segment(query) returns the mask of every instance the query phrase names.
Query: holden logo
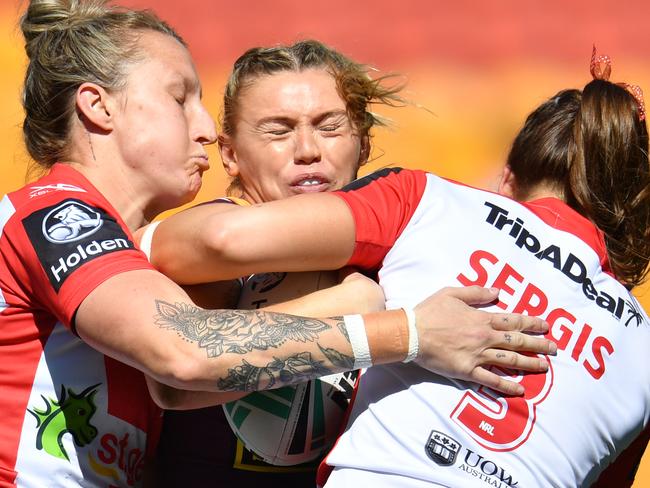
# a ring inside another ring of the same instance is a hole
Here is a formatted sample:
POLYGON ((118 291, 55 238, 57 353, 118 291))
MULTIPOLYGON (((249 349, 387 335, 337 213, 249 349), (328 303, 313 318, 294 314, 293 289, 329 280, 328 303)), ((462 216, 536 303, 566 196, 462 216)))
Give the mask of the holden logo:
POLYGON ((79 202, 75 202, 68 201, 57 207, 47 214, 43 222, 42 228, 45 238, 52 243, 65 243, 79 240, 88 236, 94 233, 101 227, 103 222, 99 213, 79 202))

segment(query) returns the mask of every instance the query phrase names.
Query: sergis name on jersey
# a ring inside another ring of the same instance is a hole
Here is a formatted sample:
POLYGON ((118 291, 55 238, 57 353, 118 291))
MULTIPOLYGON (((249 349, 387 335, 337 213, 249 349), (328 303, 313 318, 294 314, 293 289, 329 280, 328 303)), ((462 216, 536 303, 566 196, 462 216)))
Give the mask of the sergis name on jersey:
MULTIPOLYGON (((573 253, 563 256, 560 246, 552 244, 543 247, 539 238, 526 229, 524 221, 520 217, 508 218, 509 211, 485 200, 484 205, 490 209, 487 216, 486 221, 498 230, 506 231, 514 240, 516 246, 529 252, 541 261, 545 260, 551 263, 553 267, 559 271, 565 276, 581 286, 582 292, 586 298, 596 303, 599 307, 608 311, 621 322, 626 308, 632 308, 635 316, 639 315, 633 304, 619 296, 613 297, 604 291, 596 289, 592 281, 587 275, 587 269, 584 263, 573 253)), ((626 327, 630 320, 625 323, 626 327)))
POLYGON ((22 220, 23 225, 38 258, 53 288, 57 293, 65 281, 74 271, 92 260, 110 253, 125 250, 135 249, 135 245, 128 237, 125 231, 118 223, 115 218, 100 207, 95 207, 76 199, 68 199, 55 205, 37 210, 22 220))

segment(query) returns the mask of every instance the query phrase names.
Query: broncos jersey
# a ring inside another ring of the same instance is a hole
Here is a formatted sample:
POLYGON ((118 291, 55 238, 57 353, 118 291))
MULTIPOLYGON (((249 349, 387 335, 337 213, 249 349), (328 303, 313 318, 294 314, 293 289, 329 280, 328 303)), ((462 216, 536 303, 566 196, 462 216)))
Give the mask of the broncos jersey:
POLYGON ((636 299, 612 275, 601 231, 558 199, 546 198, 521 204, 500 195, 458 184, 421 171, 391 169, 376 173, 337 193, 349 206, 356 223, 356 246, 349 265, 378 270, 388 308, 413 307, 441 287, 477 285, 500 288, 499 301, 485 310, 536 315, 550 322, 548 337, 558 344, 558 355, 546 358, 551 366, 547 373, 533 374, 494 368, 498 373, 522 384, 526 389, 523 397, 507 397, 484 387, 435 375, 412 363, 371 367, 362 379, 346 429, 319 471, 319 484, 325 484, 328 467, 334 468, 326 486, 418 487, 422 486, 469 487, 563 487, 588 486, 646 428, 650 413, 650 322, 636 299))
POLYGON ((150 399, 143 374, 96 351, 81 340, 74 331, 74 313, 88 294, 110 277, 129 270, 152 269, 142 252, 136 249, 129 231, 114 209, 85 177, 67 165, 57 164, 48 175, 4 197, 0 203, 0 406, 0 486, 39 487, 47 486, 128 487, 141 485, 145 461, 151 454, 160 429, 161 412, 150 399))

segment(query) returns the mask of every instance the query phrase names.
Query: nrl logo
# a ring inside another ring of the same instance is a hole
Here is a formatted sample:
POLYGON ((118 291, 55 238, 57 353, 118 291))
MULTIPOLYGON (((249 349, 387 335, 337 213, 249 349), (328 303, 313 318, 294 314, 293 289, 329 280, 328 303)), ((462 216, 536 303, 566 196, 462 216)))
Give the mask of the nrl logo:
POLYGON ((432 430, 425 446, 425 451, 428 457, 437 464, 441 466, 450 466, 454 464, 461 447, 461 444, 449 436, 438 431, 432 430))
POLYGON ((68 201, 57 207, 47 214, 42 225, 43 234, 48 241, 58 244, 80 240, 96 232, 102 225, 102 220, 99 213, 77 201, 68 201))

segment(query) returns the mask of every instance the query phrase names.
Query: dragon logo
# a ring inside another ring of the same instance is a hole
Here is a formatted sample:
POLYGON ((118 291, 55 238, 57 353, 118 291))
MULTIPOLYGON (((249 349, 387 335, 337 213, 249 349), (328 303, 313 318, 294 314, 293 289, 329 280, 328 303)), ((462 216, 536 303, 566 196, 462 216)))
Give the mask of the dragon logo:
POLYGON ((79 240, 96 232, 102 225, 102 220, 99 213, 77 201, 68 201, 50 211, 43 221, 43 234, 47 240, 53 243, 65 243, 79 240))
POLYGON ((41 395, 45 403, 45 410, 35 408, 26 410, 36 418, 38 431, 36 445, 37 449, 42 450, 55 457, 70 461, 62 441, 63 435, 67 432, 71 433, 76 446, 82 447, 91 442, 98 434, 97 428, 89 422, 97 410, 93 400, 100 383, 87 388, 79 394, 61 384, 60 400, 48 399, 41 395))

